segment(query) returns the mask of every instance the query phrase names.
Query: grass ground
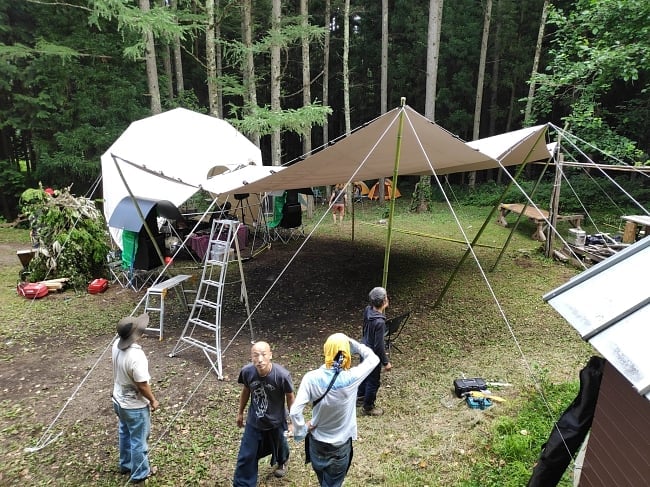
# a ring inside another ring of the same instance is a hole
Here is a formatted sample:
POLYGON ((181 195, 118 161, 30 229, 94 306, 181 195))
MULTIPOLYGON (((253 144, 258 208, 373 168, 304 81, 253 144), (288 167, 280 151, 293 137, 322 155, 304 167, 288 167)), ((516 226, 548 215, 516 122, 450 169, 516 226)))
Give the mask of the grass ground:
MULTIPOLYGON (((518 446, 523 442, 534 459, 553 422, 570 401, 566 393, 554 396, 552 388, 577 381, 577 374, 593 351, 561 317, 542 301, 542 295, 567 281, 577 270, 542 257, 526 222, 521 223, 495 271, 490 271, 510 231, 489 221, 475 251, 478 263, 471 257, 462 265, 438 306, 433 307, 465 251, 463 232, 472 239, 490 211, 484 208, 457 207, 459 225, 447 209, 439 206, 425 216, 409 213, 402 198, 395 218, 388 272, 389 317, 411 310, 411 318, 391 359, 395 370, 382 375, 379 403, 386 415, 377 418, 359 417, 359 436, 346 486, 405 486, 524 485, 533 463, 516 465, 509 448, 500 444, 505 430, 518 446), (453 379, 465 376, 512 384, 497 390, 507 401, 485 410, 472 410, 451 393, 453 379), (551 399, 521 424, 516 422, 537 396, 537 389, 549 390, 551 399)), ((116 472, 116 423, 109 399, 111 387, 110 358, 106 353, 118 319, 129 314, 142 296, 113 285, 103 296, 69 290, 31 303, 16 295, 15 286, 20 266, 14 251, 29 245, 27 231, 0 228, 0 304, 3 316, 0 326, 0 405, 0 485, 123 485, 126 480, 116 472), (38 446, 50 433, 58 439, 37 452, 27 453, 24 448, 38 446)), ((253 318, 255 338, 271 342, 275 360, 290 369, 297 387, 304 372, 320 365, 322 344, 329 334, 340 330, 358 338, 368 290, 382 282, 386 233, 382 209, 368 202, 356 208, 353 235, 351 213, 342 227, 334 226, 328 214, 308 241, 277 244, 243 265, 249 298, 257 310, 253 318)), ((154 414, 150 459, 160 470, 150 485, 230 485, 241 434, 235 423, 238 393, 237 370, 246 363, 251 338, 247 330, 237 334, 242 315, 235 290, 224 300, 224 381, 218 381, 201 352, 191 350, 169 358, 187 317, 176 301, 170 298, 164 341, 148 335, 143 340, 161 409, 154 414)), ((312 469, 302 461, 302 444, 293 443, 288 477, 276 480, 266 459, 260 462, 260 485, 317 486, 312 469)), ((305 221, 308 234, 315 226, 324 209, 318 208, 312 220, 305 221)))

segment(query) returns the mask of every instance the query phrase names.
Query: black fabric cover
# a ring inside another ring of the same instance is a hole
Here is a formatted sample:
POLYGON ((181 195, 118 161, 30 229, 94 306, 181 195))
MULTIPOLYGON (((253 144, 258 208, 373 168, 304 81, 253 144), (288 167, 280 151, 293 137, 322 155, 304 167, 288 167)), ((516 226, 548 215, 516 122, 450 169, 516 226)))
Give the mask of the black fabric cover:
POLYGON ((533 469, 533 473, 527 485, 529 487, 552 487, 557 485, 565 471, 583 442, 591 426, 599 392, 605 360, 600 357, 592 356, 580 373, 580 389, 578 394, 556 423, 547 441, 543 446, 539 458, 533 469))
POLYGON ((300 204, 285 204, 283 208, 283 212, 282 219, 280 223, 280 227, 285 228, 296 228, 301 226, 302 222, 302 209, 300 204))
POLYGON ((136 203, 148 224, 150 215, 153 214, 153 222, 156 223, 156 216, 158 216, 172 220, 183 220, 183 216, 174 204, 166 200, 153 200, 142 198, 135 198, 136 202, 130 197, 124 197, 118 204, 112 214, 108 223, 110 227, 139 232, 143 225, 139 214, 136 208, 136 203))
POLYGON ((285 194, 285 202, 282 211, 282 218, 279 226, 283 228, 296 228, 302 226, 302 208, 299 202, 298 194, 298 190, 288 190, 285 194))

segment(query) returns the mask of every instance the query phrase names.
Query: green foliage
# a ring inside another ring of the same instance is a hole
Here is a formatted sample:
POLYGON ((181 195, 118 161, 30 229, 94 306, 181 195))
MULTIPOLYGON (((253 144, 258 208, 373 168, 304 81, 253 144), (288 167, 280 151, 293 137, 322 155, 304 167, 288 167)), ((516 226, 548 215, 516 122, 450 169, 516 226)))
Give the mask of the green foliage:
MULTIPOLYGON (((495 421, 488 436, 481 437, 480 444, 483 460, 475 465, 468 481, 461 483, 465 487, 483 487, 494 486, 519 487, 527 483, 542 446, 550 433, 554 423, 575 397, 579 388, 579 381, 560 384, 551 384, 542 375, 540 386, 542 392, 531 389, 524 395, 519 412, 515 417, 504 417, 495 421)), ((569 474, 558 485, 570 487, 569 474)))
MULTIPOLYGON (((556 29, 549 54, 549 63, 544 74, 540 74, 535 80, 539 85, 535 96, 534 107, 540 118, 552 113, 560 115, 571 130, 585 140, 598 140, 600 147, 622 159, 627 159, 636 162, 646 158, 649 149, 647 135, 643 132, 632 132, 626 122, 629 114, 624 111, 648 105, 650 94, 650 23, 650 3, 645 0, 612 1, 608 0, 579 0, 570 12, 552 8, 548 20, 556 29), (645 147, 638 148, 634 138, 644 138, 645 147)), ((629 118, 637 118, 634 112, 630 111, 629 118)))
POLYGON ((332 113, 331 107, 324 107, 316 103, 296 109, 286 109, 279 112, 272 111, 269 107, 255 107, 250 115, 245 115, 238 119, 232 119, 228 121, 239 130, 245 133, 258 133, 261 135, 267 135, 278 129, 289 131, 304 135, 314 126, 320 126, 327 122, 327 116, 332 113))
POLYGON ((82 288, 92 279, 104 275, 106 258, 108 251, 108 236, 102 215, 91 200, 81 197, 74 197, 67 188, 57 190, 53 196, 48 195, 42 188, 36 189, 27 189, 21 196, 22 211, 28 216, 32 227, 33 237, 37 244, 37 253, 29 264, 30 280, 35 281, 64 277, 77 289, 82 288))
MULTIPOLYGON (((601 175, 597 176, 573 169, 565 169, 561 189, 559 208, 561 213, 610 212, 620 215, 637 211, 626 192, 640 202, 644 202, 650 200, 650 187, 645 178, 627 174, 616 174, 612 176, 613 181, 601 175)), ((453 203, 471 206, 494 206, 505 189, 506 185, 493 182, 486 182, 472 189, 464 185, 453 185, 445 188, 445 192, 453 197, 453 203)), ((508 203, 528 203, 527 195, 531 195, 537 180, 518 180, 519 187, 511 186, 502 201, 508 203)), ((538 185, 532 199, 535 204, 543 208, 548 208, 554 183, 552 174, 546 174, 544 178, 538 185)), ((432 201, 445 201, 440 190, 436 185, 432 192, 432 201)))

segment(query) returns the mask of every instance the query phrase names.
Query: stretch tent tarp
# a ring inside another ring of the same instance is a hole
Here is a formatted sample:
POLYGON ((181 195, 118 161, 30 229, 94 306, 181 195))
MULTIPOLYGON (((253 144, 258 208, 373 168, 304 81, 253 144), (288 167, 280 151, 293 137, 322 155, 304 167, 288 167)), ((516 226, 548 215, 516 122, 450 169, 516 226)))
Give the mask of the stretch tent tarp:
POLYGON ((104 180, 105 214, 108 220, 117 203, 128 193, 117 172, 112 155, 116 156, 125 177, 135 196, 153 199, 166 199, 179 206, 202 187, 216 195, 239 193, 258 193, 336 184, 343 181, 369 180, 392 175, 394 167, 398 137, 399 116, 403 114, 399 175, 445 174, 493 168, 546 159, 550 156, 545 142, 546 126, 541 125, 467 143, 407 106, 394 109, 323 149, 288 167, 249 165, 262 163, 259 149, 224 121, 182 109, 177 109, 133 123, 102 157, 102 168, 104 180), (209 178, 217 165, 227 171, 209 178))
POLYGON ((510 133, 496 139, 490 138, 473 142, 489 151, 489 155, 471 146, 407 106, 392 110, 331 145, 286 168, 282 172, 249 184, 245 192, 259 192, 329 185, 349 180, 369 180, 392 175, 395 161, 400 110, 404 111, 399 170, 400 175, 446 174, 487 169, 545 159, 549 157, 545 139, 547 126, 543 125, 510 133))
MULTIPOLYGON (((271 168, 262 166, 260 150, 226 121, 181 108, 178 108, 133 122, 101 157, 105 218, 109 223, 118 203, 130 195, 122 176, 135 197, 153 200, 166 199, 178 207, 202 188, 212 192, 221 194, 271 174, 271 168), (116 162, 122 174, 117 170, 116 162)), ((121 242, 120 230, 112 227, 110 232, 117 243, 121 242)))

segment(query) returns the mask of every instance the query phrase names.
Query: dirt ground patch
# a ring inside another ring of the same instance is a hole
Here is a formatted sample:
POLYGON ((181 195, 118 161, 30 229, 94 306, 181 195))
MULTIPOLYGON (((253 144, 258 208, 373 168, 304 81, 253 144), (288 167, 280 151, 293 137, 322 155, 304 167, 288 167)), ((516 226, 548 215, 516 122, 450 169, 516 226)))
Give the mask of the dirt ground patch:
MULTIPOLYGON (((270 341, 276 361, 291 370, 296 388, 305 372, 322 364, 322 344, 329 334, 341 331, 359 339, 362 313, 370 289, 382 281, 384 247, 360 233, 353 243, 346 234, 314 238, 296 254, 303 241, 277 245, 244 263, 246 286, 253 313, 252 332, 244 325, 245 311, 239 300, 239 284, 228 285, 224 299, 222 342, 224 380, 218 380, 202 351, 192 347, 170 358, 188 316, 172 293, 168 297, 164 340, 150 334, 141 339, 149 358, 154 388, 162 408, 155 413, 151 449, 152 460, 161 468, 155 485, 230 485, 241 431, 234 424, 239 387, 236 382, 238 371, 248 360, 251 339, 270 341)), ((359 418, 359 437, 347 485, 401 485, 399 469, 408 468, 430 485, 443 485, 464 469, 471 468, 474 440, 494 418, 515 406, 518 395, 532 383, 520 356, 496 312, 483 309, 476 279, 465 280, 473 269, 463 270, 442 306, 434 310, 431 305, 463 251, 458 245, 426 249, 397 240, 391 254, 390 317, 411 310, 411 322, 401 337, 402 353, 393 353, 394 372, 384 375, 379 401, 387 414, 381 418, 359 418), (499 393, 513 402, 484 411, 470 410, 450 392, 454 377, 479 376, 514 384, 499 393)), ((109 348, 114 334, 114 324, 137 304, 142 295, 113 285, 101 296, 68 291, 52 295, 31 305, 15 296, 12 306, 22 306, 22 321, 2 337, 0 388, 4 413, 0 422, 5 466, 0 468, 0 485, 13 483, 72 485, 84 478, 97 485, 120 485, 123 481, 116 472, 116 424, 109 400, 112 384, 109 348), (27 455, 23 448, 36 446, 62 432, 57 440, 38 452, 27 455), (67 309, 75 309, 69 320, 58 318, 67 309), (80 319, 78 309, 86 310, 80 319)), ((572 380, 589 353, 564 322, 553 315, 543 319, 547 343, 539 347, 536 317, 520 316, 512 324, 528 359, 549 371, 554 380, 572 380)), ((262 485, 316 485, 312 471, 301 461, 301 444, 292 443, 291 473, 285 480, 274 479, 266 461, 259 464, 262 485)), ((549 285, 547 272, 538 260, 519 258, 496 279, 510 279, 516 267, 539 277, 531 280, 519 299, 536 299, 549 285)), ((0 263, 20 271, 15 252, 22 243, 0 245, 0 263)), ((506 295, 503 305, 515 314, 522 309, 506 295)), ((560 272, 551 278, 559 283, 570 274, 560 272)), ((7 295, 14 283, 2 283, 7 295)))

